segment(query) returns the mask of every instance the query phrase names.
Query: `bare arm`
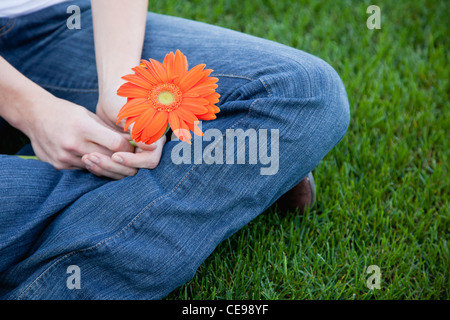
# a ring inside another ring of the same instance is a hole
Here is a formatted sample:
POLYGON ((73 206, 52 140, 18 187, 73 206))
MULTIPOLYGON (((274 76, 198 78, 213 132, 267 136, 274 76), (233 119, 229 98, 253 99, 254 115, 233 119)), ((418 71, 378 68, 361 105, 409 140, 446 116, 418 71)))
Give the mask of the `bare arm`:
MULTIPOLYGON (((113 1, 103 0, 91 0, 92 6, 96 60, 99 84, 99 98, 96 114, 112 127, 116 127, 117 115, 121 108, 126 102, 125 98, 117 96, 116 91, 124 81, 121 77, 132 72, 131 69, 140 63, 145 35, 148 0, 117 0, 113 1)), ((165 136, 149 147, 140 143, 134 152, 119 152, 110 157, 95 153, 83 156, 83 161, 92 164, 92 159, 96 161, 94 166, 90 166, 89 170, 98 175, 104 175, 110 172, 123 175, 131 168, 146 168, 153 169, 158 165, 165 140, 165 136)), ((123 124, 119 124, 120 129, 123 129, 123 124)))
POLYGON ((40 105, 52 95, 40 87, 24 76, 8 63, 4 58, 0 57, 0 94, 2 98, 0 101, 0 115, 13 126, 28 135, 30 126, 34 115, 37 111, 39 105, 40 105))
POLYGON ((122 135, 106 126, 97 116, 83 107, 70 102, 57 98, 24 76, 4 59, 0 57, 0 104, 0 116, 29 137, 36 155, 42 160, 50 163, 58 169, 65 169, 84 168, 85 166, 81 160, 82 154, 90 152, 100 152, 108 155, 120 150, 125 151, 131 149, 122 135))
POLYGON ((117 114, 121 106, 116 100, 123 102, 123 98, 116 98, 116 92, 119 86, 123 83, 122 76, 131 73, 131 68, 139 64, 141 58, 145 31, 148 1, 146 0, 117 0, 113 1, 107 0, 92 0, 93 24, 94 28, 95 50, 99 87, 99 91, 100 101, 107 100, 115 104, 101 111, 107 111, 106 118, 110 120, 112 125, 115 124, 117 114))

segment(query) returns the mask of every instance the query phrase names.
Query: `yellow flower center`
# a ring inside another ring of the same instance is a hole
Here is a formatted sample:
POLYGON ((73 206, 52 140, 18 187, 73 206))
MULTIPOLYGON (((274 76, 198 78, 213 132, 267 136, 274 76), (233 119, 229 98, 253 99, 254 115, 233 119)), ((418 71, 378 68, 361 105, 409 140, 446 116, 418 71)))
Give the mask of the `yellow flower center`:
POLYGON ((151 91, 149 95, 148 100, 153 106, 157 111, 166 111, 170 112, 178 108, 182 100, 182 93, 180 89, 175 85, 171 83, 164 83, 154 87, 151 91))
POLYGON ((169 91, 163 91, 159 93, 157 98, 158 102, 163 103, 161 104, 170 105, 173 101, 174 103, 175 98, 173 94, 169 91))

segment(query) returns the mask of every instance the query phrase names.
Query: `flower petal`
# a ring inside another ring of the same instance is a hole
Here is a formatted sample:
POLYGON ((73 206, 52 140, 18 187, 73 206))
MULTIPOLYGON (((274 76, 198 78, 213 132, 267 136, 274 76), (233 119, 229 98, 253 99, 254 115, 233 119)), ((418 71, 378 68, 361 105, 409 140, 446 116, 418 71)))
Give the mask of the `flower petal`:
POLYGON ((202 84, 200 85, 196 85, 190 89, 187 93, 195 93, 199 95, 200 96, 206 96, 211 94, 215 92, 215 89, 219 86, 216 84, 202 84))
POLYGON ((122 120, 123 119, 130 117, 143 115, 149 108, 153 108, 151 104, 147 103, 143 103, 145 104, 134 105, 136 106, 131 107, 121 110, 118 115, 118 119, 122 120))
POLYGON ((204 96, 202 97, 210 102, 208 103, 215 104, 219 102, 219 99, 220 95, 216 93, 215 94, 211 94, 207 96, 204 96))
POLYGON ((135 74, 130 74, 122 77, 122 79, 123 79, 143 88, 150 90, 155 86, 144 78, 135 74))
POLYGON ((195 134, 199 136, 203 136, 204 134, 198 126, 198 124, 201 122, 199 121, 195 121, 194 123, 186 122, 186 123, 191 131, 195 134))
POLYGON ((212 104, 209 104, 207 107, 209 111, 209 113, 218 113, 220 112, 220 108, 219 108, 216 106, 212 104))
POLYGON ((124 131, 127 131, 129 126, 135 122, 137 118, 136 116, 132 117, 128 117, 125 124, 124 129, 124 131))
POLYGON ((154 135, 150 137, 145 140, 143 138, 142 142, 146 144, 151 144, 155 142, 161 138, 164 134, 166 130, 167 126, 163 127, 154 135))
POLYGON ((188 126, 183 120, 179 119, 180 125, 178 129, 172 129, 173 133, 182 141, 184 141, 190 144, 191 144, 190 138, 191 140, 192 136, 189 131, 189 127, 188 126))
POLYGON ((147 123, 142 133, 141 139, 146 142, 150 138, 157 134, 162 129, 166 130, 164 129, 167 127, 168 121, 168 112, 162 111, 157 111, 155 115, 151 120, 151 121, 147 123))
MULTIPOLYGON (((217 83, 219 79, 215 77, 209 77, 209 76, 199 82, 198 85, 209 84, 213 84, 217 83)), ((203 71, 205 72, 209 71, 213 72, 212 71, 211 69, 207 69, 203 71)))
POLYGON ((169 113, 168 122, 172 131, 174 131, 180 128, 180 122, 179 117, 176 112, 171 112, 169 113))
POLYGON ((196 93, 191 90, 189 92, 183 93, 183 97, 190 98, 194 98, 199 97, 199 94, 196 93))
POLYGON ((191 111, 194 114, 203 114, 208 112, 208 110, 206 106, 201 104, 201 103, 196 102, 195 100, 200 100, 198 99, 193 99, 185 98, 181 103, 179 108, 186 108, 186 109, 191 111), (193 100, 195 101, 191 101, 192 100, 193 100))
POLYGON ((160 78, 162 82, 168 82, 168 76, 167 72, 165 68, 159 61, 152 59, 150 59, 150 60, 152 64, 153 68, 160 78))
POLYGON ((186 122, 194 123, 194 122, 198 121, 197 117, 195 116, 193 112, 186 108, 181 107, 173 111, 175 113, 182 119, 186 122))
POLYGON ((149 92, 148 90, 131 83, 127 82, 127 83, 122 84, 117 91, 117 95, 124 97, 133 98, 143 98, 148 96, 149 92))
POLYGON ((203 70, 206 65, 204 64, 199 64, 188 71, 188 73, 183 76, 179 81, 178 86, 179 86, 181 91, 183 92, 187 92, 188 91, 202 79, 204 78, 203 70))
POLYGON ((198 119, 205 120, 213 120, 217 118, 215 114, 209 113, 205 113, 207 114, 199 115, 198 114, 198 119))
MULTIPOLYGON (((149 108, 146 112, 139 116, 138 116, 132 131, 132 134, 135 135, 140 134, 146 127, 150 126, 151 123, 153 118, 157 112, 155 108, 149 108)), ((135 141, 137 141, 136 138, 135 141)))
MULTIPOLYGON (((139 67, 141 66, 133 68, 132 69, 136 75, 140 76, 150 82, 151 84, 156 85, 159 83, 158 79, 153 76, 148 70, 146 67, 139 67)), ((142 62, 145 66, 144 60, 141 60, 144 62, 142 62)))
POLYGON ((175 54, 174 61, 174 76, 178 76, 177 80, 174 81, 178 82, 175 84, 178 84, 179 79, 180 79, 187 73, 188 69, 188 64, 186 56, 182 54, 180 50, 177 50, 175 54))
POLYGON ((199 105, 204 106, 210 103, 209 102, 209 101, 203 98, 199 97, 197 98, 183 98, 183 102, 186 104, 193 105, 199 105))
POLYGON ((173 79, 175 77, 174 66, 174 62, 175 56, 173 52, 170 52, 170 53, 166 55, 164 61, 163 60, 163 65, 165 68, 166 69, 169 80, 169 81, 173 79))
POLYGON ((142 105, 147 103, 147 98, 131 98, 133 99, 128 99, 128 102, 123 106, 119 112, 117 117, 120 119, 122 119, 130 116, 131 115, 125 116, 123 116, 124 112, 129 112, 130 109, 133 109, 137 107, 141 107, 142 105))
POLYGON ((167 75, 160 75, 156 70, 152 62, 145 60, 143 60, 143 61, 146 66, 146 70, 156 79, 157 83, 157 84, 161 84, 163 81, 164 83, 163 79, 167 78, 167 75))

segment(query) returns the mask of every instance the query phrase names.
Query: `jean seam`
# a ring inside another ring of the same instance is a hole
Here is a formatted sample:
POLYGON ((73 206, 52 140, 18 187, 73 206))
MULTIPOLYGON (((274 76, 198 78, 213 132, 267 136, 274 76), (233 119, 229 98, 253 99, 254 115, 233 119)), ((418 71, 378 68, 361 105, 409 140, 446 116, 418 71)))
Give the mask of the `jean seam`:
MULTIPOLYGON (((36 285, 39 280, 54 268, 58 264, 62 261, 78 253, 86 252, 91 251, 95 249, 105 243, 120 236, 128 229, 146 212, 156 203, 162 199, 167 197, 176 191, 179 187, 187 178, 196 167, 198 167, 198 164, 194 164, 191 168, 172 190, 165 194, 153 200, 142 209, 141 209, 137 215, 116 234, 106 238, 94 245, 87 248, 79 249, 75 251, 68 253, 57 260, 53 263, 36 278, 18 297, 17 300, 21 300, 24 295, 36 285)), ((255 104, 260 99, 256 99, 251 105, 246 115, 241 118, 230 127, 230 129, 232 128, 242 121, 250 116, 252 109, 255 104)), ((174 256, 168 262, 172 261, 176 257, 174 256)), ((154 272, 159 271, 162 267, 154 272)), ((224 136, 225 134, 221 135, 224 136)))
POLYGON ((268 86, 265 81, 261 78, 259 79, 266 90, 269 96, 272 96, 272 94, 268 86))
MULTIPOLYGON (((255 99, 249 108, 248 114, 244 116, 232 125, 227 129, 231 129, 233 128, 242 121, 249 117, 253 108, 253 106, 261 99, 255 99)), ((168 265, 170 263, 175 259, 176 259, 180 253, 181 252, 177 252, 177 253, 172 255, 172 256, 166 261, 168 265)), ((215 141, 212 146, 213 149, 219 142, 220 144, 220 139, 219 141, 215 141)), ((149 209, 152 205, 152 203, 151 203, 142 210, 146 210, 145 211, 149 209)), ((164 268, 166 267, 162 266, 160 268, 155 270, 155 272, 158 272, 164 268)), ((200 246, 197 246, 197 247, 193 252, 194 255, 198 250, 200 246)), ((191 168, 190 172, 191 171, 199 165, 197 164, 196 164, 191 168)), ((224 133, 221 137, 225 137, 226 133, 224 133)), ((142 214, 144 213, 143 211, 142 214)))
POLYGON ((213 74, 210 76, 223 77, 236 78, 245 79, 251 81, 255 81, 255 79, 247 76, 242 75, 228 74, 213 74))
MULTIPOLYGON (((14 18, 14 19, 11 26, 5 31, 1 33, 0 33, 0 37, 4 36, 5 35, 11 31, 15 25, 17 20, 17 18, 14 18)), ((2 28, 0 28, 0 32, 1 32, 1 31, 11 20, 10 18, 2 28)))
MULTIPOLYGON (((308 78, 308 81, 309 97, 315 96, 314 95, 312 91, 312 82, 310 74, 304 64, 297 60, 295 60, 288 56, 283 54, 280 55, 286 58, 287 58, 304 70, 305 73, 308 78)), ((239 75, 229 74, 216 74, 216 76, 233 77, 245 79, 253 81, 257 80, 256 79, 251 77, 239 75)), ((258 78, 263 84, 269 95, 272 95, 267 85, 262 78, 258 78)), ((270 53, 263 50, 258 51, 261 53, 271 54, 270 53)))
MULTIPOLYGON (((253 78, 248 76, 231 74, 213 74, 212 76, 220 77, 224 77, 235 78, 243 79, 251 81, 255 81, 257 80, 253 78)), ((272 96, 272 94, 270 90, 268 85, 266 83, 262 78, 257 79, 260 81, 267 92, 268 96, 272 96)))

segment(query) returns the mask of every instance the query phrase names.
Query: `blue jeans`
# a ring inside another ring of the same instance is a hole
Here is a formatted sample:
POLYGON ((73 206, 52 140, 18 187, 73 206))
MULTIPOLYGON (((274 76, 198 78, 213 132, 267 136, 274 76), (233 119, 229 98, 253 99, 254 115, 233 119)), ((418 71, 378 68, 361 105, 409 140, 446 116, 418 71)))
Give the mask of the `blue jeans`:
MULTIPOLYGON (((201 123, 203 130, 216 129, 225 135, 228 129, 256 130, 267 129, 269 142, 271 129, 278 129, 279 149, 278 170, 272 174, 260 174, 267 164, 246 162, 242 164, 174 163, 172 153, 180 141, 167 141, 159 166, 153 170, 141 169, 136 175, 117 181, 98 177, 81 170, 56 170, 48 163, 0 154, 0 297, 4 299, 160 299, 192 278, 200 264, 209 256, 220 242, 229 237, 265 210, 311 171, 328 152, 343 138, 349 123, 349 104, 342 81, 332 67, 320 59, 309 54, 274 42, 218 27, 170 16, 148 13, 147 26, 143 57, 162 61, 166 53, 180 49, 187 57, 191 67, 202 62, 215 71, 211 74, 219 79, 220 111, 216 120, 201 123), (67 282, 73 265, 78 267, 80 288, 71 289, 67 282)), ((0 19, 0 54, 26 76, 58 97, 72 101, 95 111, 98 94, 90 5, 89 1, 76 1, 81 9, 81 29, 69 30, 66 25, 68 3, 61 4, 12 20, 0 19)), ((202 150, 209 145, 203 141, 202 150)))

